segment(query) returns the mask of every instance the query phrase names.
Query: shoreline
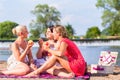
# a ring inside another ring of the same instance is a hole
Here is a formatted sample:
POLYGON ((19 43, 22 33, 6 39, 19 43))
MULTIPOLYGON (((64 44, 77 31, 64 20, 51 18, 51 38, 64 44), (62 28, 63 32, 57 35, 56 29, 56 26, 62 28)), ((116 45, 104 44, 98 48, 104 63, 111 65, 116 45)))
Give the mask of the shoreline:
MULTIPOLYGON (((104 74, 91 74, 91 76, 90 76, 90 80, 120 80, 120 66, 117 66, 117 65, 114 67, 114 73, 113 74, 104 75, 104 74)), ((34 79, 34 80, 43 80, 42 78, 36 78, 36 79, 33 78, 26 78, 24 79, 22 78, 20 79, 20 78, 17 79, 17 78, 9 78, 9 80, 33 80, 34 79)), ((3 70, 6 69, 7 64, 6 61, 0 61, 0 70, 3 70)), ((88 72, 90 72, 90 65, 87 66, 88 72)), ((0 80, 8 80, 8 78, 7 79, 6 78, 0 78, 0 80)), ((45 79, 44 80, 45 80, 45 79)), ((47 80, 47 79, 46 79, 47 80)), ((54 80, 55 80, 55 79, 54 80)), ((57 79, 56 79, 57 80, 57 79)), ((63 80, 64 80, 64 79, 63 80)), ((70 80, 70 79, 69 80, 70 80)))

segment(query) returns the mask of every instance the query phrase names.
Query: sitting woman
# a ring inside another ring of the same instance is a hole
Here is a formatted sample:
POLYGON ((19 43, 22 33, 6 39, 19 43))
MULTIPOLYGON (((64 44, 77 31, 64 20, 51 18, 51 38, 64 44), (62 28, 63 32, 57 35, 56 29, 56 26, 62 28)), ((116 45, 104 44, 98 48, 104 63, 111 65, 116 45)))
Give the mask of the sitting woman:
POLYGON ((43 63, 44 65, 44 63, 51 55, 51 54, 44 50, 42 45, 43 45, 44 42, 46 45, 49 44, 51 49, 54 49, 55 48, 54 44, 55 46, 55 42, 53 36, 53 27, 55 26, 51 26, 47 28, 45 35, 48 40, 46 41, 44 41, 40 38, 38 42, 39 46, 36 56, 37 59, 35 59, 35 65, 36 63, 37 67, 40 67, 43 63))
POLYGON ((7 70, 1 72, 1 73, 9 75, 16 75, 18 76, 25 75, 31 71, 32 70, 33 70, 37 69, 35 65, 33 63, 33 59, 31 51, 31 47, 32 47, 34 43, 32 41, 28 42, 24 39, 26 39, 28 35, 28 31, 26 27, 27 26, 21 25, 19 25, 12 29, 13 35, 14 33, 17 37, 18 36, 16 40, 11 44, 11 47, 12 55, 8 58, 7 63, 8 67, 7 65, 7 70))
POLYGON ((76 76, 80 76, 84 75, 86 67, 86 64, 84 59, 79 49, 75 44, 75 43, 68 39, 66 35, 66 31, 64 27, 60 25, 56 25, 58 26, 55 26, 53 30, 54 40, 57 40, 58 43, 60 43, 58 48, 57 50, 53 50, 49 48, 49 44, 48 46, 44 44, 43 43, 43 48, 47 51, 53 55, 41 66, 41 67, 36 70, 32 72, 25 76, 36 76, 41 73, 45 71, 49 70, 54 66, 56 62, 60 62, 58 63, 61 64, 62 68, 53 68, 55 69, 50 71, 53 71, 52 75, 53 74, 59 76, 65 77, 68 78, 72 78, 76 76))

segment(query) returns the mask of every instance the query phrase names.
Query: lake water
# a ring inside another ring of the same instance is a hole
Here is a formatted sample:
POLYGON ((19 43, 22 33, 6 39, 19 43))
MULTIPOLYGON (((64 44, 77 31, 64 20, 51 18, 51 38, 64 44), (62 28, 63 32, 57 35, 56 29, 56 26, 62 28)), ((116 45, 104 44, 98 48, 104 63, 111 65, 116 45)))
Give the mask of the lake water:
MULTIPOLYGON (((118 58, 117 61, 117 65, 119 65, 120 67, 120 46, 78 46, 85 59, 88 65, 89 64, 97 64, 98 62, 98 61, 100 54, 101 51, 115 51, 119 52, 118 58)), ((6 43, 2 48, 0 46, 0 60, 5 60, 6 61, 11 54, 11 53, 7 48, 6 50, 6 45, 8 49, 8 47, 6 43)), ((37 45, 36 47, 35 45, 32 49, 32 52, 35 59, 35 57, 36 53, 38 49, 37 45)))

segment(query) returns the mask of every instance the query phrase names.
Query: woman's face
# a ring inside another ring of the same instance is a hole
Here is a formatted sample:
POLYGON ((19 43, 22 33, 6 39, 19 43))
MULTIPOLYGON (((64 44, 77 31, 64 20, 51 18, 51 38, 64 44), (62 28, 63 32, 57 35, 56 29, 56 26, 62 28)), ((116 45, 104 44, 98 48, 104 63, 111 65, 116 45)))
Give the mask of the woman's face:
POLYGON ((53 31, 54 40, 58 40, 59 36, 59 32, 58 34, 54 28, 53 31))
POLYGON ((23 32, 23 37, 26 38, 28 37, 28 32, 27 28, 24 28, 22 34, 23 32))
POLYGON ((51 39, 53 38, 53 34, 49 28, 48 28, 46 32, 46 38, 51 39))

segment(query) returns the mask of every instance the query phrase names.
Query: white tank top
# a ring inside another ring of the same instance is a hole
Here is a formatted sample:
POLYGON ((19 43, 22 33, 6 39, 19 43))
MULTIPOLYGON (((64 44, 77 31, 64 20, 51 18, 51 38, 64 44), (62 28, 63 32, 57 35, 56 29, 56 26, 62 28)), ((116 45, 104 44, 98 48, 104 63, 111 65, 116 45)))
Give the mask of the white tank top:
MULTIPOLYGON (((9 65, 17 61, 15 58, 14 54, 12 52, 12 55, 8 58, 7 63, 9 65)), ((25 57, 24 62, 28 64, 29 60, 28 62, 28 57, 26 55, 26 59, 25 57)), ((19 47, 20 53, 22 54, 24 50, 23 49, 19 47)))

